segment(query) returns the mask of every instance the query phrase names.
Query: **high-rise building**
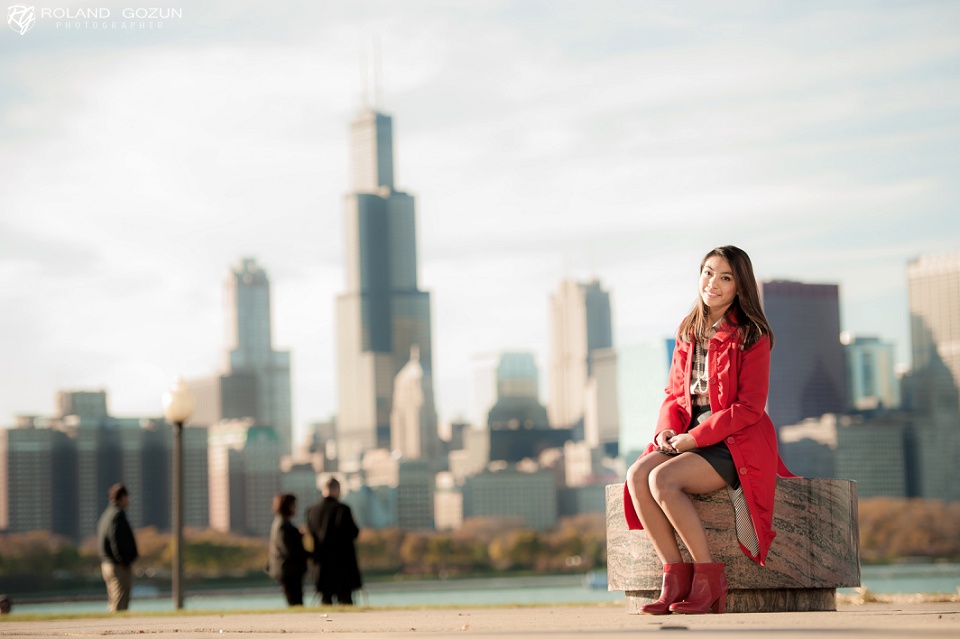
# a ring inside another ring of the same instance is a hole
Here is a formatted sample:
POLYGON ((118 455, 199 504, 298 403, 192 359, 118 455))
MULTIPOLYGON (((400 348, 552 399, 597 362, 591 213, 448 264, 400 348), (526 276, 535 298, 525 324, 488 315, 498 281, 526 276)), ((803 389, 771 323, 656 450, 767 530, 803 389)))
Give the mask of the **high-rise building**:
MULTIPOLYGON (((116 430, 100 423, 91 424, 80 422, 73 430, 77 451, 77 503, 80 535, 85 535, 96 531, 97 522, 108 501, 108 491, 110 486, 117 482, 124 481, 120 443, 116 430)), ((135 496, 140 493, 131 491, 131 502, 136 503, 135 496)), ((131 520, 131 525, 136 527, 136 523, 131 520)))
POLYGON ((506 352, 500 355, 495 371, 495 401, 490 407, 482 422, 494 430, 536 430, 549 428, 548 410, 539 402, 539 373, 532 353, 520 352, 506 352))
MULTIPOLYGON (((909 310, 911 322, 912 368, 902 381, 902 404, 910 423, 904 428, 903 453, 906 460, 905 495, 935 499, 960 500, 960 484, 955 479, 955 467, 960 455, 960 253, 941 256, 923 256, 907 264, 909 310)), ((882 468, 883 460, 872 460, 882 468)))
POLYGON ((480 426, 486 423, 488 413, 498 399, 498 370, 502 354, 495 352, 488 352, 474 355, 472 366, 473 370, 472 389, 470 396, 470 405, 468 417, 469 423, 475 426, 480 426))
POLYGON ((84 535, 78 534, 76 514, 75 450, 72 442, 66 434, 50 427, 31 424, 25 427, 0 429, 0 530, 15 533, 37 530, 45 530, 79 540, 84 535))
POLYGON ((527 352, 505 352, 500 355, 496 368, 495 384, 496 390, 496 400, 508 397, 529 398, 539 401, 539 373, 533 353, 527 352))
POLYGON ((880 408, 897 408, 900 404, 900 383, 895 371, 894 344, 880 341, 877 337, 849 337, 844 339, 844 352, 846 361, 849 407, 856 410, 870 410, 880 408))
POLYGON ((593 448, 598 449, 610 457, 619 456, 620 415, 619 411, 617 351, 612 348, 594 349, 590 356, 592 374, 588 380, 584 398, 584 441, 593 448))
POLYGON ((337 420, 339 457, 341 464, 356 465, 365 449, 391 448, 390 416, 393 406, 394 377, 408 361, 413 345, 419 348, 419 362, 424 374, 424 404, 433 407, 430 294, 418 288, 415 212, 413 196, 395 189, 392 126, 391 116, 369 109, 363 111, 353 122, 351 128, 352 174, 352 192, 346 196, 345 217, 346 290, 337 298, 337 322, 339 409, 337 420))
POLYGON ((398 479, 396 491, 397 509, 397 524, 401 529, 416 530, 429 530, 434 528, 434 508, 435 474, 427 462, 420 460, 400 460, 398 466, 398 479))
MULTIPOLYGON (((465 447, 476 445, 477 438, 483 436, 487 441, 479 448, 488 456, 484 462, 491 460, 515 463, 525 459, 536 459, 544 450, 562 447, 564 443, 572 438, 571 428, 551 428, 547 410, 539 401, 539 373, 532 353, 508 352, 501 355, 496 370, 496 401, 489 411, 485 420, 487 428, 472 433, 464 442, 465 447)), ((473 447, 470 451, 472 456, 477 450, 473 447)))
POLYGON ((775 346, 771 354, 770 377, 767 411, 776 427, 796 424, 809 417, 817 418, 827 413, 842 413, 846 407, 846 392, 845 363, 841 339, 839 300, 839 287, 834 284, 810 284, 788 281, 767 281, 760 283, 760 292, 765 313, 775 337, 775 346))
POLYGON ((556 526, 558 515, 557 489, 553 470, 538 470, 531 472, 523 472, 512 466, 495 472, 484 472, 467 478, 463 487, 463 519, 484 517, 509 519, 514 520, 524 526, 538 530, 547 530, 556 526))
POLYGON ((423 459, 437 461, 440 455, 440 442, 437 426, 437 416, 432 402, 427 401, 427 389, 432 387, 432 383, 427 379, 420 363, 418 346, 413 346, 409 362, 397 373, 394 381, 393 400, 390 420, 391 424, 391 445, 406 460, 423 459))
MULTIPOLYGON (((857 495, 860 499, 878 496, 899 497, 917 497, 916 488, 911 485, 908 474, 915 465, 915 461, 912 457, 911 432, 909 421, 902 413, 892 411, 878 415, 866 423, 847 424, 842 422, 836 425, 836 440, 835 473, 837 477, 857 481, 857 495)), ((793 472, 804 472, 791 466, 793 472)))
MULTIPOLYGON (((849 418, 832 414, 826 414, 818 418, 808 418, 797 424, 781 426, 779 430, 778 452, 788 469, 799 476, 815 478, 850 477, 836 474, 837 440, 838 421, 846 419, 849 423, 849 418)), ((859 448, 850 455, 850 459, 858 459, 864 449, 859 448)))
POLYGON ((954 387, 960 389, 960 252, 952 255, 936 256, 923 256, 909 263, 907 267, 909 308, 910 312, 912 349, 912 371, 919 371, 940 361, 951 372, 954 387))
POLYGON ((291 462, 292 458, 287 458, 287 463, 281 466, 282 471, 280 478, 280 491, 296 495, 297 501, 297 511, 294 521, 295 525, 302 524, 305 520, 304 516, 309 507, 321 499, 322 495, 318 485, 318 475, 317 470, 312 462, 291 462))
POLYGON ((196 408, 186 425, 211 426, 225 420, 252 419, 257 426, 273 428, 278 436, 281 454, 291 454, 293 450, 292 408, 289 351, 274 351, 272 341, 270 284, 267 274, 253 258, 244 258, 231 271, 224 284, 224 302, 227 342, 221 372, 209 377, 191 380, 186 383, 196 398, 196 408))
MULTIPOLYGON (((133 528, 152 526, 160 530, 169 530, 171 524, 172 496, 169 488, 172 456, 172 427, 159 418, 117 418, 106 414, 106 391, 63 391, 57 394, 58 415, 50 418, 19 417, 16 428, 0 430, 0 527, 13 531, 46 530, 78 540, 95 533, 97 521, 107 503, 109 486, 122 481, 132 496, 126 514, 133 528)), ((205 428, 189 428, 184 433, 185 483, 192 488, 185 495, 184 522, 187 526, 206 528, 209 524, 207 497, 207 432, 205 428)))
POLYGON ((79 390, 63 390, 56 393, 57 416, 75 416, 85 419, 101 420, 108 416, 106 390, 89 391, 79 390))
POLYGON ((281 454, 290 454, 293 449, 289 351, 274 351, 272 344, 270 284, 266 273, 252 258, 244 258, 226 280, 224 302, 227 319, 227 348, 226 357, 227 369, 231 374, 244 373, 255 376, 256 382, 256 413, 248 416, 254 417, 257 426, 273 427, 279 439, 281 454))
POLYGON ((265 536, 269 534, 273 496, 280 490, 280 459, 279 440, 274 429, 251 425, 250 421, 234 420, 220 423, 209 429, 209 469, 210 527, 220 531, 265 536))
MULTIPOLYGON (((551 425, 556 428, 572 428, 575 434, 581 433, 584 426, 589 381, 596 379, 594 357, 597 351, 613 348, 611 309, 609 295, 596 280, 586 283, 566 280, 561 283, 559 290, 551 296, 551 337, 550 394, 548 408, 551 425)), ((598 397, 609 396, 609 392, 602 389, 596 391, 598 397)), ((616 391, 614 379, 613 394, 616 391)), ((605 375, 604 381, 609 381, 605 375)))
POLYGON ((435 529, 439 531, 457 530, 463 526, 463 496, 452 474, 448 472, 438 473, 436 480, 436 491, 434 495, 434 513, 435 529))

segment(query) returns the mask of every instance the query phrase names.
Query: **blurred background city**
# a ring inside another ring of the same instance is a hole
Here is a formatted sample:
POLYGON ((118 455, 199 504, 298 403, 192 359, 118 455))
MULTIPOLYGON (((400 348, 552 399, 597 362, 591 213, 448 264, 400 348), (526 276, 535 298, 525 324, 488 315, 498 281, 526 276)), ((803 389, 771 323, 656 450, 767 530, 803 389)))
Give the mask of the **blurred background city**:
MULTIPOLYGON (((304 512, 327 477, 338 476, 361 529, 361 565, 371 573, 462 574, 510 568, 583 572, 603 565, 604 485, 616 483, 653 433, 678 324, 695 299, 698 260, 715 245, 736 244, 751 254, 775 337, 768 406, 788 468, 801 476, 855 479, 867 526, 895 508, 914 508, 921 532, 863 545, 867 561, 917 555, 960 557, 960 234, 959 7, 949 3, 663 3, 415 3, 321 3, 198 2, 121 28, 71 7, 0 38, 0 309, 0 537, 6 564, 35 546, 72 549, 79 570, 111 484, 122 480, 131 490, 129 517, 145 549, 144 571, 170 564, 172 426, 163 419, 160 397, 180 375, 198 402, 183 431, 189 573, 196 577, 256 571, 275 492, 294 492, 304 512)), ((43 573, 22 587, 47 587, 43 573)))

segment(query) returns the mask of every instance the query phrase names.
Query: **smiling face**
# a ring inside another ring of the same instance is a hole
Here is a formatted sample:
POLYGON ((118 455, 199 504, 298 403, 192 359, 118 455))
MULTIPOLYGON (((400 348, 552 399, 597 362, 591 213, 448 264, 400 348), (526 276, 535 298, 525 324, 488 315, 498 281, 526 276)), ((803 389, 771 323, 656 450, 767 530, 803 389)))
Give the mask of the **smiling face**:
POLYGON ((705 260, 701 273, 699 282, 701 299, 708 308, 710 324, 714 323, 722 317, 733 302, 737 292, 737 288, 734 276, 733 270, 727 260, 717 255, 712 255, 705 260))

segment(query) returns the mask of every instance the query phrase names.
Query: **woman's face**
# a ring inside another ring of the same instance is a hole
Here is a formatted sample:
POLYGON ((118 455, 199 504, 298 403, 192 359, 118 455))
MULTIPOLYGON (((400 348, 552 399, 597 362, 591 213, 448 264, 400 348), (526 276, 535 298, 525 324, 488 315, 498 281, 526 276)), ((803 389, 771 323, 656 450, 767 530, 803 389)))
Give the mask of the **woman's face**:
POLYGON ((737 288, 732 269, 727 261, 716 254, 708 258, 704 264, 700 277, 700 292, 701 298, 710 311, 710 317, 714 320, 718 319, 732 303, 737 293, 737 288))

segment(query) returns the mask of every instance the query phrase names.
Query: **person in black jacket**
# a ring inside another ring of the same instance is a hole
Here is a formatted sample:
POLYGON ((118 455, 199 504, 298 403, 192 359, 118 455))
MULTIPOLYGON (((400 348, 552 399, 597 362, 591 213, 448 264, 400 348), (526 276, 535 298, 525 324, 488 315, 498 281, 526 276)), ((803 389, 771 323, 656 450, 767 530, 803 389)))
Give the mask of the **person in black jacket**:
POLYGON ((307 554, 304 548, 301 533, 290 521, 296 512, 296 496, 289 493, 279 493, 274 497, 273 510, 275 517, 271 526, 268 554, 268 574, 280 584, 289 606, 303 606, 303 577, 307 570, 307 554))
POLYGON ((108 492, 109 503, 99 519, 97 533, 102 575, 107 588, 109 612, 123 611, 128 609, 132 587, 132 564, 138 557, 138 551, 134 535, 125 514, 125 509, 129 504, 129 496, 126 487, 121 483, 112 485, 108 492))
POLYGON ((362 580, 358 565, 354 543, 359 531, 349 506, 340 502, 340 482, 332 477, 327 483, 325 497, 307 512, 307 527, 313 537, 314 551, 313 557, 316 589, 324 605, 332 605, 335 596, 339 605, 353 605, 352 592, 362 587, 362 580))

